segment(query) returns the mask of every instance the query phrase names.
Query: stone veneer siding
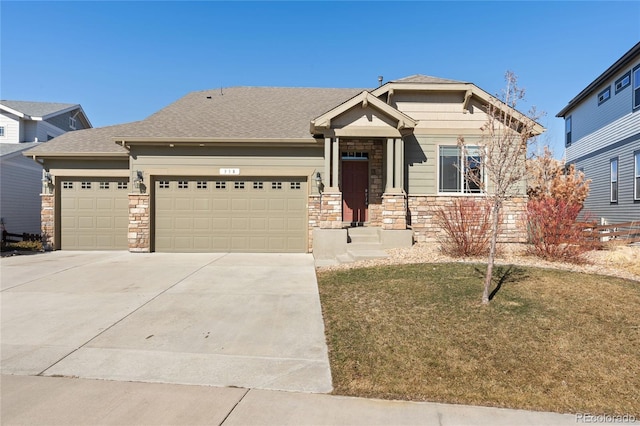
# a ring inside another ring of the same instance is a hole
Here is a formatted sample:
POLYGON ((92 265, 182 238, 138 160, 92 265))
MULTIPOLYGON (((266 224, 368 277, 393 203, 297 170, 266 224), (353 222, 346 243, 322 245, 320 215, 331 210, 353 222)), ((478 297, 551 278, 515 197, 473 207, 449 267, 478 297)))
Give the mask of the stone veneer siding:
MULTIPOLYGON (((414 240, 417 242, 437 242, 444 234, 436 222, 435 213, 436 209, 449 205, 458 197, 444 196, 408 196, 408 204, 410 219, 410 226, 414 232, 414 240)), ((526 213, 527 199, 523 197, 512 198, 504 203, 501 215, 499 242, 504 243, 522 243, 527 241, 527 234, 526 213)), ((475 197, 478 199, 485 199, 482 197, 475 197)))
POLYGON ((313 229, 320 226, 320 195, 316 194, 309 196, 308 201, 308 252, 313 252, 313 229))
POLYGON ((319 227, 325 229, 337 229, 342 228, 342 192, 330 193, 325 193, 327 192, 321 194, 320 201, 319 227))
POLYGON ((407 197, 403 194, 384 194, 382 198, 383 216, 382 225, 382 229, 387 230, 405 230, 407 227, 407 197))
POLYGON ((48 251, 55 249, 55 198, 54 194, 41 194, 41 225, 42 241, 44 249, 48 251))
POLYGON ((130 252, 150 252, 150 219, 149 194, 129 194, 129 214, 128 237, 128 246, 130 252))

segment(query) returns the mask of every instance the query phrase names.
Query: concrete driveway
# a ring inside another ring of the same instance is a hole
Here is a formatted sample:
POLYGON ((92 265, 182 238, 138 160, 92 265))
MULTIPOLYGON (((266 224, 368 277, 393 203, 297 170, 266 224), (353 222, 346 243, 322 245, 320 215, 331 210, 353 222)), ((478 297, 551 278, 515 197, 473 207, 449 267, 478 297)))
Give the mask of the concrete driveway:
POLYGON ((1 374, 59 376, 128 381, 207 385, 324 393, 332 390, 331 378, 313 259, 308 254, 137 254, 125 252, 58 252, 1 258, 1 374))

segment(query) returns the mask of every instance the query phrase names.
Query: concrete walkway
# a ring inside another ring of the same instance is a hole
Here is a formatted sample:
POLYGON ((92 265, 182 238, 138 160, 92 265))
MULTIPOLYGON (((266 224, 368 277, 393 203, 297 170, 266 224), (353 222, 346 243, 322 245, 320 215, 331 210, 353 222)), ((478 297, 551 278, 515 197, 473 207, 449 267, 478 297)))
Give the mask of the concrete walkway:
POLYGON ((124 252, 61 252, 3 258, 1 262, 2 352, 2 374, 13 374, 75 377, 113 380, 207 385, 310 392, 330 392, 332 387, 323 323, 312 255, 302 254, 135 254, 124 252))
POLYGON ((2 401, 0 422, 3 426, 16 425, 217 425, 233 426, 262 425, 294 426, 317 425, 436 425, 440 426, 457 425, 517 426, 536 425, 575 425, 578 417, 571 415, 455 405, 366 399, 316 394, 215 387, 123 382, 62 378, 19 376, 2 376, 2 401))

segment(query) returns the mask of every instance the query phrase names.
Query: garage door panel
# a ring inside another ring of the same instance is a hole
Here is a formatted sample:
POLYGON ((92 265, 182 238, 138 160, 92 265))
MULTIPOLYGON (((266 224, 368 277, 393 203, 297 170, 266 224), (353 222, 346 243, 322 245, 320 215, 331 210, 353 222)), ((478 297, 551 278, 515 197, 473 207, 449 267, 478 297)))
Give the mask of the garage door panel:
POLYGON ((60 187, 60 206, 61 248, 71 250, 109 250, 113 249, 122 250, 128 247, 127 233, 129 220, 127 180, 114 178, 98 178, 91 180, 70 178, 62 180, 60 187))
POLYGON ((204 178, 164 177, 155 182, 155 251, 174 251, 227 252, 231 251, 278 252, 306 252, 307 190, 306 180, 288 178, 248 178, 226 180, 215 177, 204 178), (179 181, 190 190, 177 188, 179 181), (167 182, 160 188, 159 181, 167 182))

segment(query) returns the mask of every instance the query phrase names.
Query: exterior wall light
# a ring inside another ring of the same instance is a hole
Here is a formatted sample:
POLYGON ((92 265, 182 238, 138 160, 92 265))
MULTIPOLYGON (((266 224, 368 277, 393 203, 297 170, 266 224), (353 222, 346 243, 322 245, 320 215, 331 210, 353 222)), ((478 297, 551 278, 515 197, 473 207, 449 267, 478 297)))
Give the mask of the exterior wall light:
POLYGON ((141 185, 144 181, 144 176, 142 171, 138 170, 137 172, 136 170, 136 176, 134 180, 134 186, 136 189, 140 188, 141 185))
POLYGON ((321 192, 322 192, 323 185, 321 176, 320 172, 316 172, 315 179, 316 185, 320 193, 321 192))

